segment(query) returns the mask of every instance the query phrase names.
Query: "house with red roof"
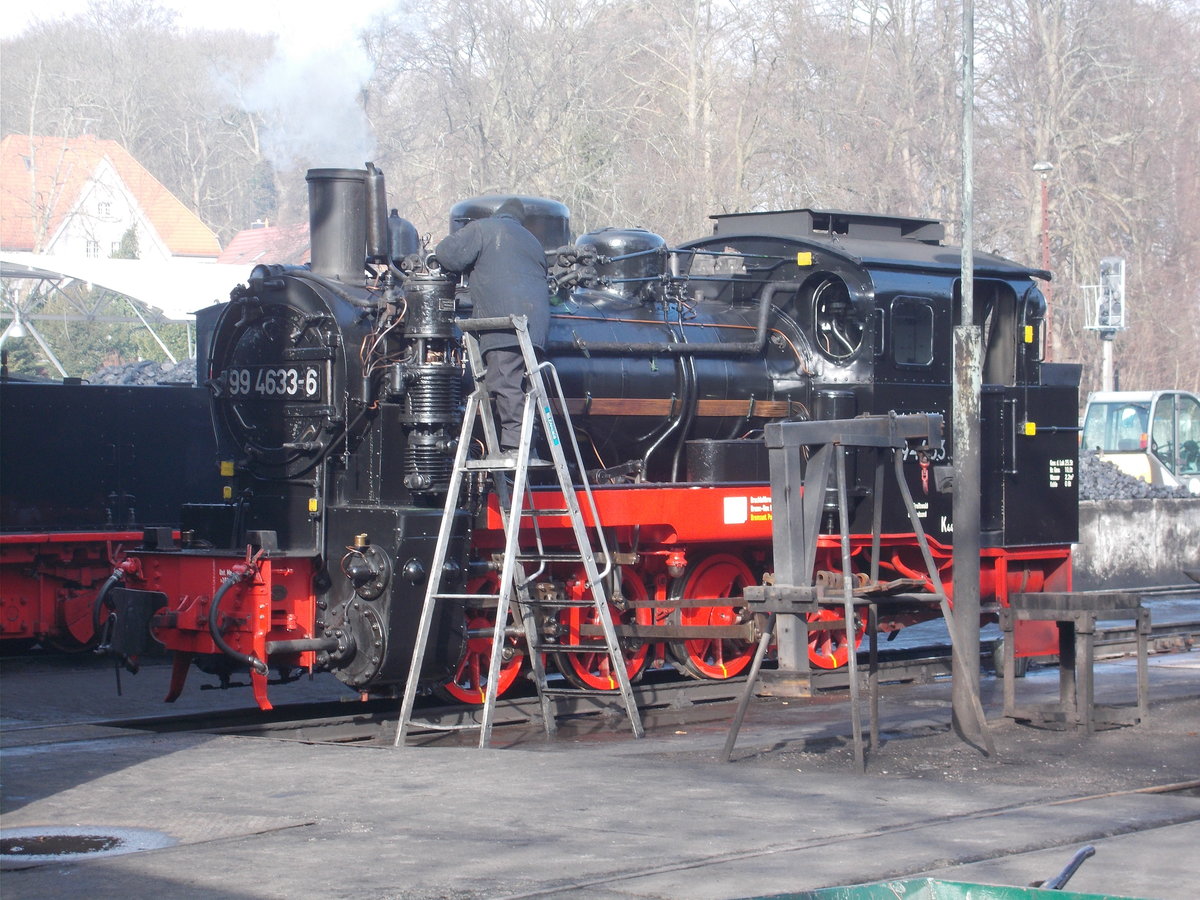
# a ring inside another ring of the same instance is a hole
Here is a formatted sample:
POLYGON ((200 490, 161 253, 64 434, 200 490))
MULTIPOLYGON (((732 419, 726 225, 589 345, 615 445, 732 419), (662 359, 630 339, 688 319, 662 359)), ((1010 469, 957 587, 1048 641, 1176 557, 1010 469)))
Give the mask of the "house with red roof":
POLYGON ((215 261, 221 250, 216 234, 115 141, 88 136, 68 138, 11 134, 0 140, 0 248, 4 250, 80 259, 109 259, 131 226, 136 228, 140 258, 147 261, 178 259, 215 261))
POLYGON ((252 266, 261 263, 293 265, 304 265, 310 261, 309 226, 307 222, 283 226, 273 226, 257 223, 239 232, 222 251, 217 261, 223 264, 243 264, 252 266))

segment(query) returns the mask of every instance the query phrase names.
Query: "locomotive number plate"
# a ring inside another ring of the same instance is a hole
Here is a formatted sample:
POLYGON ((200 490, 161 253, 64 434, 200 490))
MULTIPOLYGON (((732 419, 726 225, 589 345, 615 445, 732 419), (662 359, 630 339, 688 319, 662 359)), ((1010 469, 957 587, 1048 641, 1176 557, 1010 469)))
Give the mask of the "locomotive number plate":
POLYGON ((225 382, 230 396, 237 397, 249 396, 267 398, 313 400, 320 398, 321 381, 318 366, 264 366, 260 367, 232 368, 225 371, 225 382))

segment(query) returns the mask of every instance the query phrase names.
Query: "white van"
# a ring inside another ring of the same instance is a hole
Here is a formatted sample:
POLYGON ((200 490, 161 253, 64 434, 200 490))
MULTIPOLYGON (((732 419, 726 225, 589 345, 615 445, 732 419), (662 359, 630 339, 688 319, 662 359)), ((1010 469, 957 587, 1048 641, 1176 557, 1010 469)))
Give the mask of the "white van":
POLYGON ((1146 482, 1170 487, 1185 486, 1194 494, 1200 494, 1200 399, 1190 392, 1165 390, 1133 392, 1097 392, 1090 395, 1084 417, 1081 438, 1081 450, 1100 450, 1100 457, 1118 466, 1123 471, 1146 482))

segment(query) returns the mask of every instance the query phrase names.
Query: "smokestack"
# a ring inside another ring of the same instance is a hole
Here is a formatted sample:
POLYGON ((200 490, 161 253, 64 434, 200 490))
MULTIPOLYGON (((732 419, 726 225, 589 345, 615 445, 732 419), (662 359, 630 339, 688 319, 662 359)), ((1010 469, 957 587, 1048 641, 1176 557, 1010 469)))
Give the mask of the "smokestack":
POLYGON ((311 266, 313 273, 349 284, 361 285, 365 283, 367 224, 367 190, 365 169, 309 169, 306 178, 309 190, 310 220, 311 266))

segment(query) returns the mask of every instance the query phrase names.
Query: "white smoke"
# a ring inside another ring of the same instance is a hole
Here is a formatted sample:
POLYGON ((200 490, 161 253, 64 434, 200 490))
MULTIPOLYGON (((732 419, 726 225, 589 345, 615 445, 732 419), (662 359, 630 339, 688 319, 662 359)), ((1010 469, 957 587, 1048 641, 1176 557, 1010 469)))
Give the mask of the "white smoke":
POLYGON ((264 122, 262 141, 264 156, 280 171, 307 166, 360 168, 375 155, 376 139, 362 104, 362 96, 374 70, 359 34, 394 0, 343 0, 329 8, 330 15, 297 16, 295 8, 281 18, 275 54, 258 77, 241 92, 246 110, 261 115, 264 122))
POLYGON ((248 111, 260 113, 265 123, 262 139, 264 154, 277 170, 287 170, 297 166, 340 167, 361 168, 366 160, 374 159, 375 137, 361 103, 361 96, 372 70, 364 54, 342 46, 315 50, 302 58, 290 54, 274 58, 259 78, 243 94, 248 111))
MULTIPOLYGON (((360 100, 374 69, 359 35, 379 17, 401 5, 401 0, 340 0, 331 4, 301 3, 285 0, 154 0, 155 5, 175 12, 181 30, 238 30, 257 35, 276 35, 276 54, 252 82, 237 84, 231 73, 218 73, 214 77, 234 102, 262 117, 265 126, 261 134, 265 156, 281 171, 307 165, 360 168, 375 155, 376 140, 360 100)), ((0 25, 0 35, 16 34, 35 21, 54 21, 82 14, 93 0, 8 0, 0 25)))

